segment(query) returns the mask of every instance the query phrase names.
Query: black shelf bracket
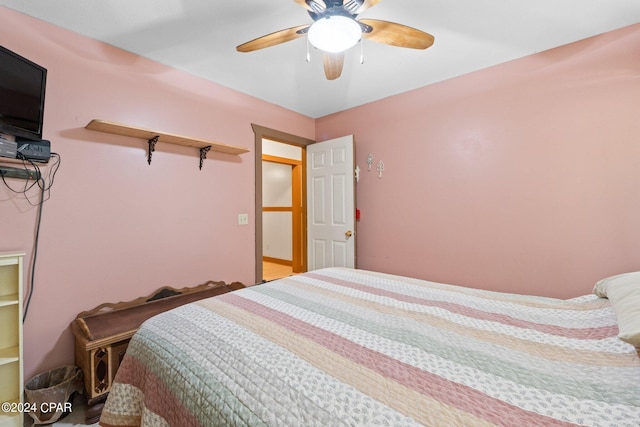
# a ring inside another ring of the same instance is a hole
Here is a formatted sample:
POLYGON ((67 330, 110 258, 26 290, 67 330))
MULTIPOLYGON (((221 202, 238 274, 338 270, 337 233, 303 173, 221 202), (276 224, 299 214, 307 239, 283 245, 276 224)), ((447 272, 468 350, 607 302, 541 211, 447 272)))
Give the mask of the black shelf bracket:
MULTIPOLYGON (((150 166, 151 163, 152 155, 155 150, 156 143, 158 142, 160 136, 155 136, 148 140, 148 146, 147 161, 150 166)), ((205 146, 199 149, 200 154, 199 167, 200 171, 202 169, 204 160, 206 159, 207 153, 211 150, 212 146, 205 146)))
POLYGON ((213 147, 209 146, 205 146, 205 147, 200 148, 200 156, 199 169, 201 170, 203 166, 203 163, 206 158, 207 154, 211 149, 213 147))
POLYGON ((147 160, 149 165, 151 164, 152 154, 155 150, 155 146, 160 136, 156 136, 148 140, 148 149, 147 160))

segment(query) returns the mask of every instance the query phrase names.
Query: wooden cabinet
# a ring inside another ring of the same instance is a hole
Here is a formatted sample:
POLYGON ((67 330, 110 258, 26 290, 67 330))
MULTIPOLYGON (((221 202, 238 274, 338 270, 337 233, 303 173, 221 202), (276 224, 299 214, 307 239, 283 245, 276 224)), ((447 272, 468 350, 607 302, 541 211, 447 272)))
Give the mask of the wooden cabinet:
MULTIPOLYGON (((22 317, 23 309, 22 304, 23 290, 22 286, 23 274, 23 261, 24 253, 10 253, 0 252, 0 403, 8 402, 14 404, 14 410, 20 408, 23 401, 23 348, 22 317)), ((0 427, 23 426, 23 412, 14 411, 6 412, 0 409, 0 427)))
POLYGON ((93 310, 80 313, 71 324, 71 329, 75 337, 75 361, 83 372, 86 395, 88 399, 87 422, 93 423, 98 420, 117 371, 125 354, 129 341, 143 322, 155 315, 187 303, 214 296, 245 287, 242 283, 236 282, 228 285, 223 282, 209 282, 190 288, 175 289, 170 287, 160 288, 151 295, 127 302, 101 304, 93 310))

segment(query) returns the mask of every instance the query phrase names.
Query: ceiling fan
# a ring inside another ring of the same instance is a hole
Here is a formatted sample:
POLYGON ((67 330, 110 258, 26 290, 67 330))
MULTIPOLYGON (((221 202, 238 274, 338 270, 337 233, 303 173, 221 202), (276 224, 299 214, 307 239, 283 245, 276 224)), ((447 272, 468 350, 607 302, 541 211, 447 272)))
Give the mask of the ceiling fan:
POLYGON ((333 80, 340 77, 344 65, 345 51, 357 44, 362 38, 394 46, 418 49, 425 49, 433 45, 434 39, 432 35, 411 27, 389 21, 370 19, 355 19, 358 15, 382 0, 293 0, 297 3, 306 8, 314 22, 309 25, 302 25, 278 31, 252 40, 236 47, 238 52, 249 52, 284 43, 307 35, 309 43, 323 52, 323 62, 325 75, 328 80, 333 80))

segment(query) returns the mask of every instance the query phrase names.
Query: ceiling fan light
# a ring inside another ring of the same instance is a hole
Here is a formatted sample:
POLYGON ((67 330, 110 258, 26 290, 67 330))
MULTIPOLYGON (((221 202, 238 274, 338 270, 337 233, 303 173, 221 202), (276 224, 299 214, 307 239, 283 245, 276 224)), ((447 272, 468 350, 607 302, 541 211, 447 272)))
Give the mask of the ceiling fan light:
POLYGON ((329 16, 315 21, 308 30, 308 40, 316 48, 326 52, 335 53, 344 51, 356 45, 361 38, 362 32, 360 25, 353 19, 348 17, 337 15, 339 16, 329 16))

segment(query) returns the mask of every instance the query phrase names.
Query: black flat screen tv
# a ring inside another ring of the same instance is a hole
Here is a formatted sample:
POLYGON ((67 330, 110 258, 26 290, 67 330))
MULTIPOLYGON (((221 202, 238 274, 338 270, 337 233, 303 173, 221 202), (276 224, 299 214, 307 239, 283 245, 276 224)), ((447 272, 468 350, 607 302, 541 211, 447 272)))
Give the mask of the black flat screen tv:
POLYGON ((25 139, 32 140, 42 140, 45 91, 47 73, 46 69, 1 46, 0 47, 0 133, 15 136, 17 140, 25 139))

